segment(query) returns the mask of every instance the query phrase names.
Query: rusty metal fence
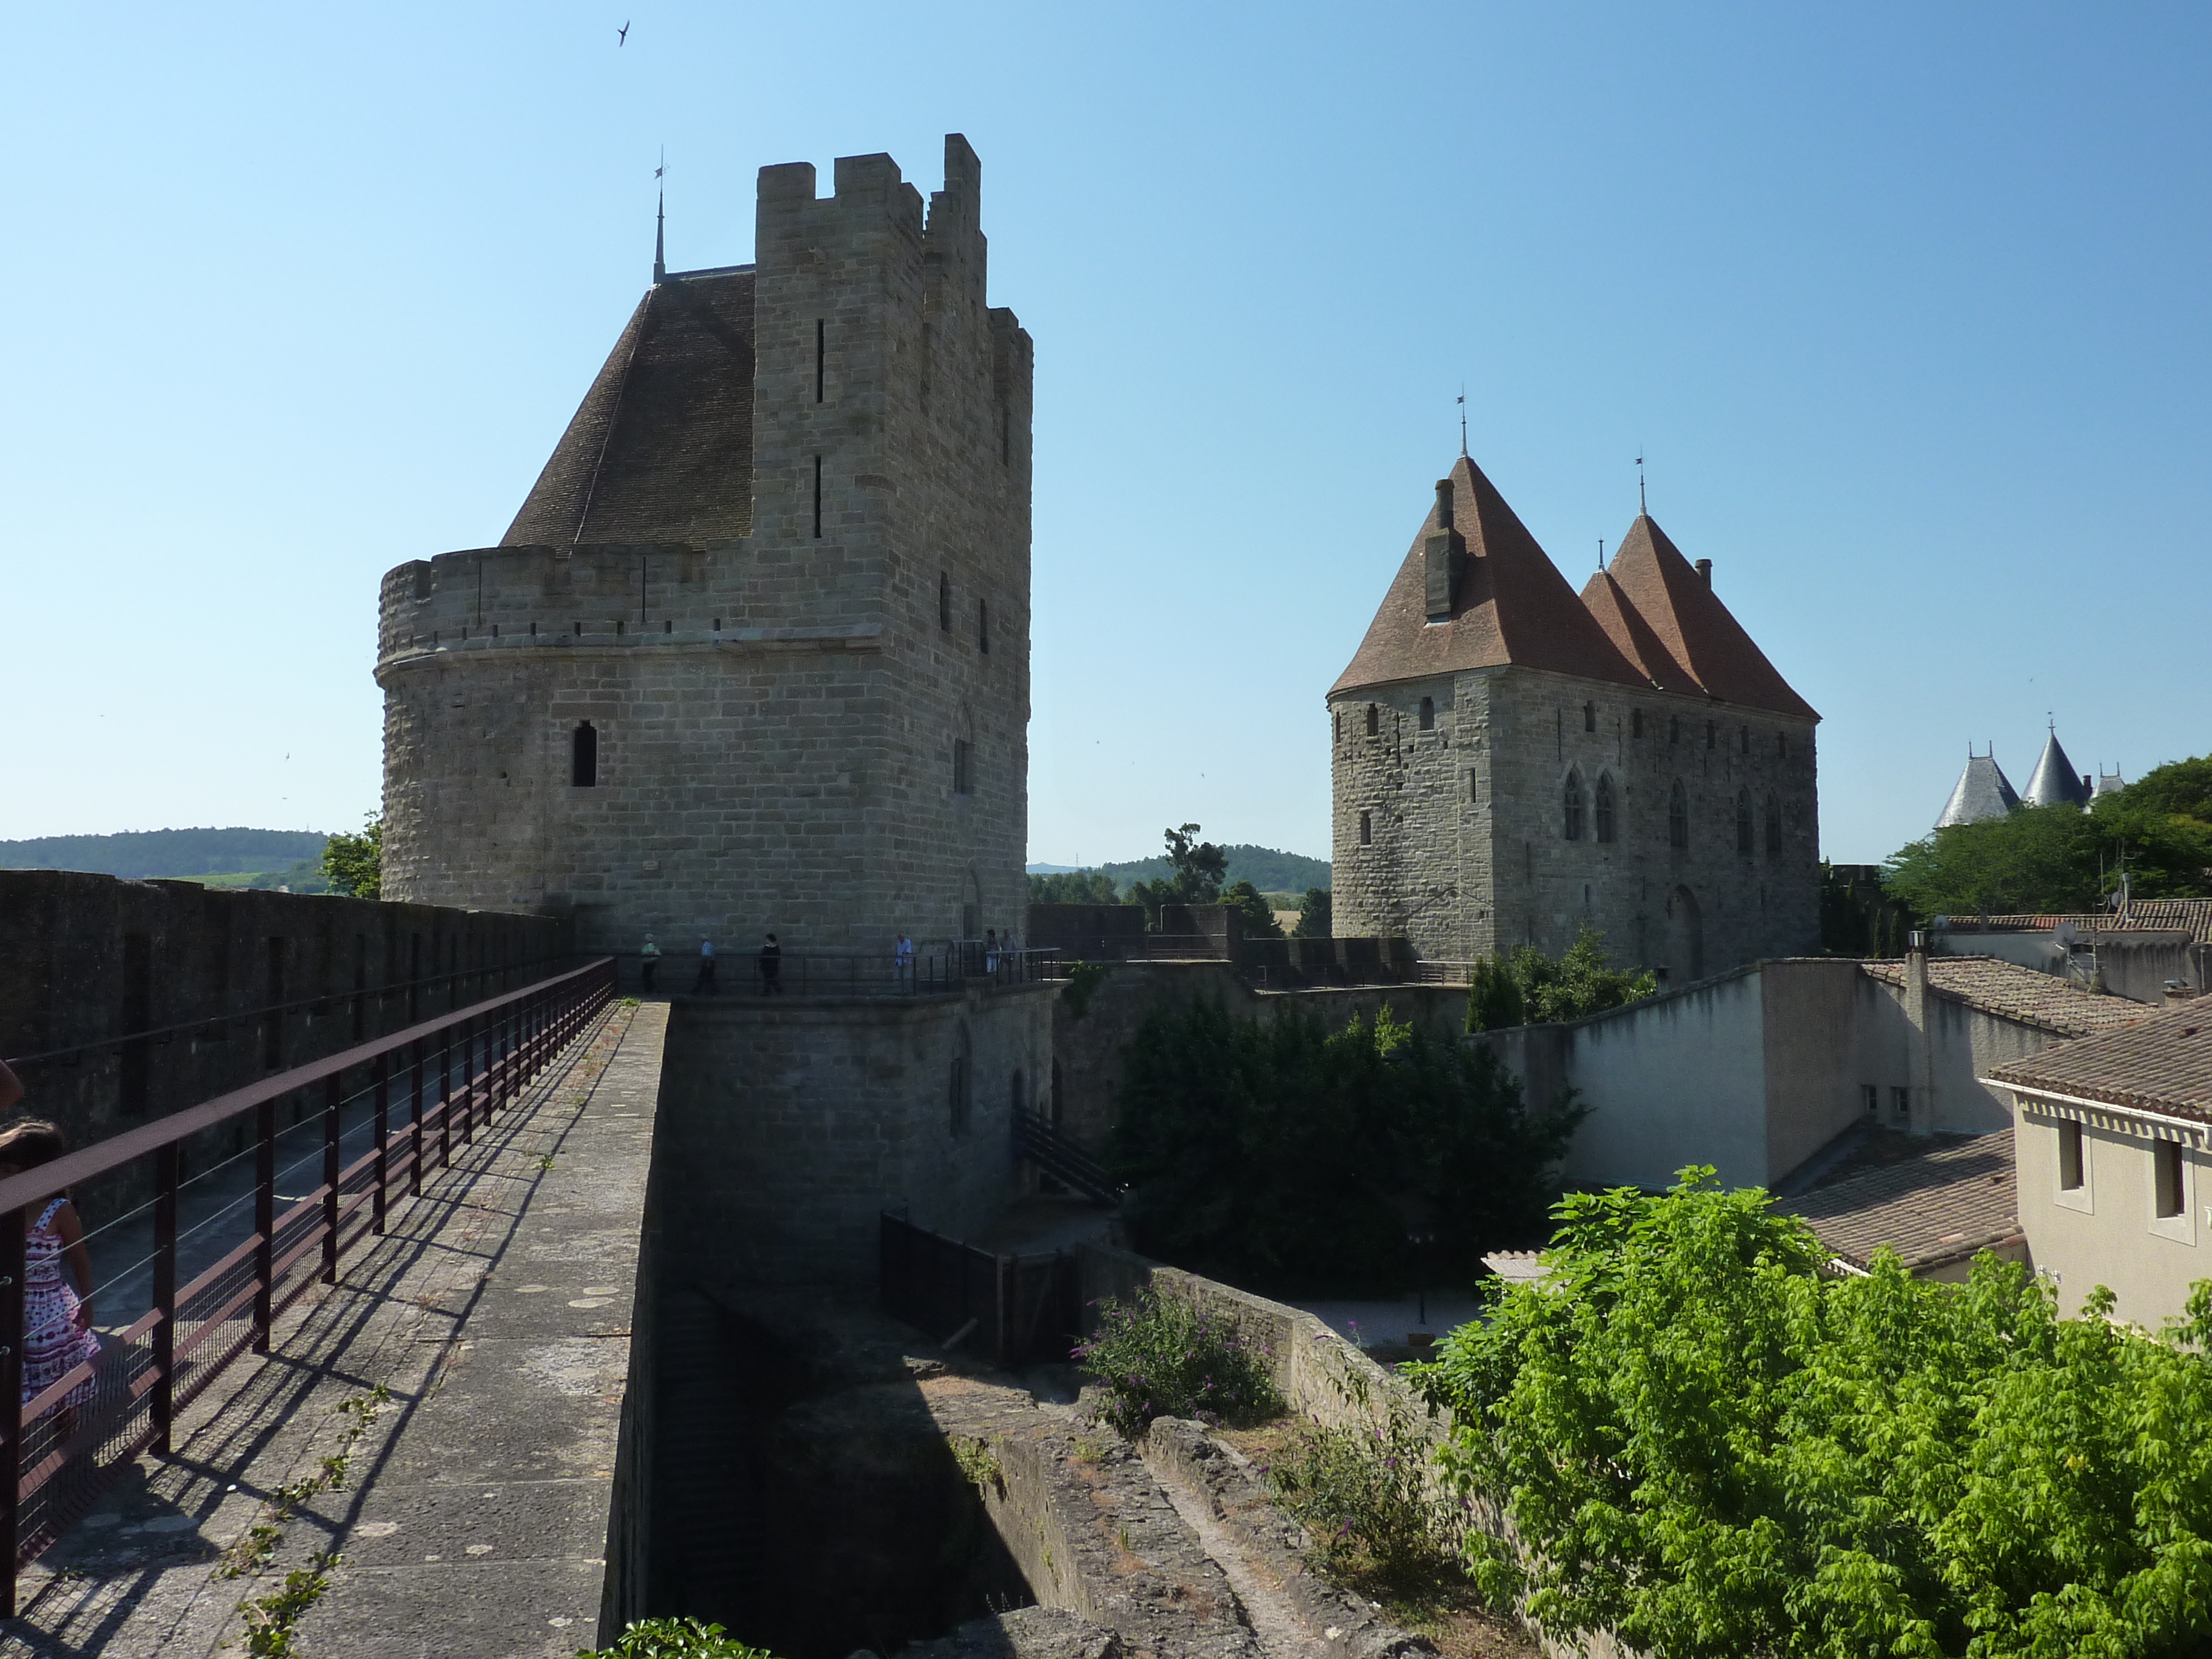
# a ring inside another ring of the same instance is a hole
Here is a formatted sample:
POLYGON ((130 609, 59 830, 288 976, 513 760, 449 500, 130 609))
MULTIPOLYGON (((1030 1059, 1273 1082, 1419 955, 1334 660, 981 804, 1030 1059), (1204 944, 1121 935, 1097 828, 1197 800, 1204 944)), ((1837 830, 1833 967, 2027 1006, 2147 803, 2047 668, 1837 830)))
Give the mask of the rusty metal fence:
POLYGON ((1001 1255, 939 1235, 886 1212, 880 1217, 880 1297, 885 1312, 955 1348, 987 1355, 1001 1366, 1066 1360, 1078 1337, 1081 1316, 1076 1260, 1066 1251, 1027 1255, 1001 1255))
POLYGON ((112 1474, 143 1450, 167 1451, 176 1414, 246 1352, 267 1352, 273 1321, 316 1283, 335 1283, 342 1255, 382 1234, 393 1199, 419 1195, 425 1173, 447 1165, 454 1138, 465 1144, 567 1049, 614 995, 613 963, 605 958, 237 1089, 0 1182, 0 1618, 16 1613, 15 1574, 91 1505, 112 1474), (103 1343, 99 1358, 80 1364, 29 1401, 21 1396, 27 1226, 53 1195, 143 1161, 153 1164, 149 1306, 103 1343), (181 1171, 186 1144, 251 1113, 252 1185, 190 1229, 180 1230, 181 1171), (319 1178, 278 1212, 280 1142, 319 1128, 319 1178), (200 1232, 250 1201, 252 1218, 237 1240, 180 1285, 183 1234, 200 1232), (319 1110, 280 1133, 279 1105, 294 1096, 319 1110), (349 1162, 341 1155, 349 1137, 367 1146, 349 1162))

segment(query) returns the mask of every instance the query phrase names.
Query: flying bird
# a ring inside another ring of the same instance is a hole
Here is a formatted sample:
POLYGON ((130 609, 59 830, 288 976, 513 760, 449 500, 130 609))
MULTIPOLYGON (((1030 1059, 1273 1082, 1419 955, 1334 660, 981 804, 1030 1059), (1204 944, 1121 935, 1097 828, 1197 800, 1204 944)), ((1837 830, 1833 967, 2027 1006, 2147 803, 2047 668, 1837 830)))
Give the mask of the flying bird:
POLYGON ((630 26, 630 21, 627 20, 618 31, 618 48, 626 45, 626 37, 628 29, 630 26))

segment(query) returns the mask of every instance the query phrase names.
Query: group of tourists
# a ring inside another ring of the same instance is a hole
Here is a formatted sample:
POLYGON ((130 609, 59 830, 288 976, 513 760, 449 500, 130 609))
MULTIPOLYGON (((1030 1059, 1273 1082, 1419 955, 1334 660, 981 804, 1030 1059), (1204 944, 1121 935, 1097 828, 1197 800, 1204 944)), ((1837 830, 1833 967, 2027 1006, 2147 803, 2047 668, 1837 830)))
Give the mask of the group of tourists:
MULTIPOLYGON (((770 932, 757 953, 757 970, 761 995, 782 994, 781 949, 776 933, 770 932)), ((996 975, 1003 960, 1011 960, 1019 954, 1019 940, 1011 929, 1002 936, 996 928, 988 928, 981 945, 984 973, 996 975)), ((716 949, 711 936, 702 937, 691 995, 711 994, 718 991, 716 949)), ((893 982, 910 989, 914 982, 915 951, 910 936, 902 932, 897 936, 892 956, 893 982)), ((641 990, 647 996, 653 994, 662 952, 653 934, 647 933, 639 951, 641 990)))

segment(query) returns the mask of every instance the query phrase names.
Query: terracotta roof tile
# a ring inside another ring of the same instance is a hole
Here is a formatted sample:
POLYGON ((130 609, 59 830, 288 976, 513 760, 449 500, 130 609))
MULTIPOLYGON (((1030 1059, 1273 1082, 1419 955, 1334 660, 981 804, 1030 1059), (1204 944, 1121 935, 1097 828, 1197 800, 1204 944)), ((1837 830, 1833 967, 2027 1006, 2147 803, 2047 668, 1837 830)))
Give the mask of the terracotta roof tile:
POLYGON ((1820 717, 1789 685, 1712 590, 1649 516, 1640 514, 1608 565, 1607 574, 1670 655, 1705 693, 1724 701, 1810 720, 1820 717))
POLYGON ((690 276, 674 275, 647 291, 501 544, 567 546, 580 543, 698 542, 741 537, 750 529, 754 271, 744 267, 690 276))
POLYGON ((1647 621, 1638 613, 1608 572, 1594 573, 1579 597, 1616 647, 1655 687, 1695 696, 1702 690, 1688 671, 1676 659, 1647 621))
POLYGON ((1994 931, 2054 932, 2061 922, 2071 923, 2078 934, 2175 930, 2189 931, 2196 943, 2212 943, 2212 899, 2132 900, 2125 915, 2109 911, 2077 914, 1995 914, 1982 915, 1952 915, 1939 919, 1941 931, 1960 932, 1994 931))
POLYGON ((2106 1103, 2212 1121, 2212 1015, 2201 1009, 2185 1007, 2159 1014, 2123 1030, 2106 1032, 2051 1047, 2027 1058, 1993 1069, 1990 1079, 2106 1103))
POLYGON ((1777 1206, 1804 1217, 1826 1248, 1854 1266, 1863 1267, 1878 1248, 1887 1244, 1910 1267, 1923 1269, 1970 1257, 1982 1248, 2000 1246, 2019 1238, 2013 1133, 2008 1129, 1984 1135, 1913 1138, 1877 1131, 1864 1149, 1813 1189, 1777 1206))
MULTIPOLYGON (((1988 957, 1932 956, 1928 959, 1930 992, 1999 1017, 2036 1026, 2060 1036, 2075 1037, 2133 1024, 2154 1017, 2155 1010, 2142 1003, 2090 991, 2048 973, 1988 957)), ((1891 986, 1903 988, 1906 979, 1902 961, 1870 961, 1861 963, 1863 972, 1891 986)))
POLYGON ((1330 693, 1481 667, 1515 665, 1642 688, 1649 681, 1624 658, 1492 484, 1468 459, 1462 456, 1452 469, 1455 526, 1465 538, 1468 557, 1448 622, 1427 622, 1425 540, 1441 527, 1432 507, 1358 651, 1330 693))

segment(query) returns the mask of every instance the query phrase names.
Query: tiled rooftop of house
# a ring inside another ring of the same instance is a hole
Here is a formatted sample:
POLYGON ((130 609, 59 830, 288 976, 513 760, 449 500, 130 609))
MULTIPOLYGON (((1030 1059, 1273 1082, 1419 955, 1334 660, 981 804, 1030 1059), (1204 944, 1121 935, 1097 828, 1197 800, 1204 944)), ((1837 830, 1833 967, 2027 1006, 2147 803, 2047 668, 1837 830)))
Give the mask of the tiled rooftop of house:
MULTIPOLYGON (((1931 956, 1929 959, 1929 990, 1997 1017, 2036 1026, 2061 1036, 2081 1036, 2130 1025, 2154 1017, 2157 1011, 2145 1004, 2090 991, 2048 973, 1990 957, 1931 956)), ((1906 981, 1903 961, 1864 962, 1862 970, 1893 987, 1902 988, 1906 981)))
POLYGON ((2085 1099, 2212 1121, 2212 1012, 2186 1006, 2127 1028, 2057 1045, 1992 1071, 1990 1079, 2085 1099))
POLYGON ((2016 1240, 2021 1233, 2015 1196, 2013 1134, 2008 1129, 1983 1135, 1914 1138, 1887 1131, 1875 1131, 1865 1146, 1813 1189, 1779 1206, 1806 1218, 1827 1249, 1852 1266, 1863 1267, 1877 1249, 1887 1244, 1915 1271, 1938 1267, 2016 1240))
POLYGON ((1946 931, 1966 933, 1986 931, 2053 933, 2061 923, 2070 923, 2078 935, 2126 932, 2186 930, 2197 943, 2212 942, 2212 899, 2132 900, 2124 914, 2108 912, 2068 914, 2012 913, 1977 915, 1954 915, 1944 919, 1946 931))

